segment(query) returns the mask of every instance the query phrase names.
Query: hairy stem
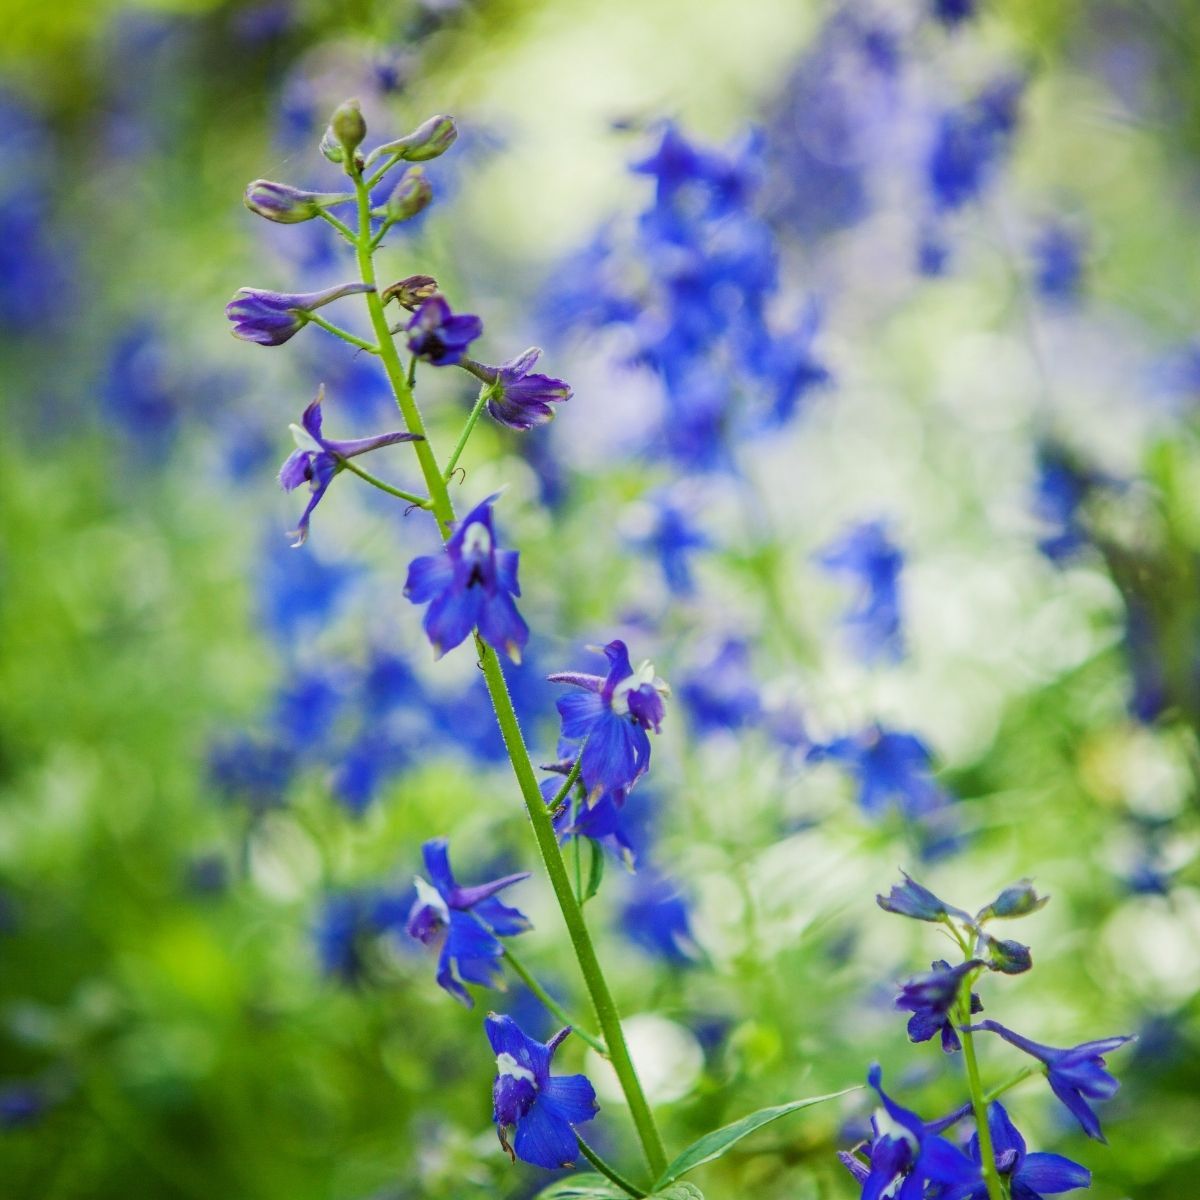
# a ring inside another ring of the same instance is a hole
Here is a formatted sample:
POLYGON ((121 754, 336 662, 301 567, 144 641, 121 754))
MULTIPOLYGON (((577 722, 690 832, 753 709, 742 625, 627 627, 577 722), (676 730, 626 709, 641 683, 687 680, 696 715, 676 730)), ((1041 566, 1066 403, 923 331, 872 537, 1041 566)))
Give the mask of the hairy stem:
POLYGON ((379 350, 377 346, 337 326, 314 312, 308 312, 307 320, 349 344, 371 354, 378 354, 379 350))
POLYGON ((506 959, 516 975, 523 981, 530 991, 551 1014, 565 1025, 571 1027, 573 1033, 604 1057, 608 1057, 608 1052, 603 1042, 578 1024, 562 1006, 549 995, 529 969, 515 954, 507 943, 502 943, 506 959))
POLYGON ((386 483, 348 459, 342 457, 339 461, 340 466, 354 474, 376 488, 394 497, 423 509, 430 509, 430 503, 428 499, 395 487, 386 483))
POLYGON ((484 407, 491 393, 492 385, 484 384, 481 388, 477 399, 446 465, 443 475, 447 483, 456 469, 459 458, 464 450, 484 407))
MULTIPOLYGON (((476 649, 496 716, 548 876, 560 908, 613 1066, 624 1094, 649 1168, 656 1178, 665 1168, 667 1155, 627 1047, 616 1007, 571 885, 551 817, 543 799, 496 653, 476 635, 476 649)), ((425 430, 423 420, 391 334, 378 291, 372 290, 364 294, 383 364, 408 431, 422 438, 412 443, 429 492, 431 508, 444 539, 449 536, 455 515, 447 484, 425 430)), ((371 243, 369 194, 359 169, 351 162, 346 165, 356 193, 359 229, 354 242, 361 280, 374 288, 376 280, 371 243)))

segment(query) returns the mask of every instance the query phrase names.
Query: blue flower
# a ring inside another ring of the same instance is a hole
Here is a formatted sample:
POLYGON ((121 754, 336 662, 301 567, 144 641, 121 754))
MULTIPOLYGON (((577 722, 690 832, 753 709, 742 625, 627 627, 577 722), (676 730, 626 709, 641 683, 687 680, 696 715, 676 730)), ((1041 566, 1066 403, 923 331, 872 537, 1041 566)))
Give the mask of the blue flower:
POLYGON ((552 419, 556 413, 550 404, 568 401, 572 395, 571 387, 562 380, 531 372, 542 352, 539 348, 532 347, 497 367, 487 366, 465 358, 461 361, 463 366, 490 387, 486 410, 498 423, 517 431, 527 431, 552 419))
POLYGON ((226 315, 233 324, 233 334, 240 339, 267 346, 281 345, 291 339, 308 321, 312 311, 347 295, 375 291, 373 286, 353 282, 334 286, 319 292, 300 294, 277 293, 253 288, 240 288, 226 307, 226 315))
POLYGON ((434 838, 423 845, 423 857, 432 885, 421 877, 416 877, 417 898, 408 917, 407 932, 423 944, 440 946, 436 980, 441 987, 470 1008, 474 1002, 463 985, 464 981, 491 987, 501 986, 504 974, 500 962, 505 952, 497 937, 516 935, 532 928, 524 914, 503 904, 496 895, 502 890, 529 877, 529 872, 510 875, 481 885, 462 887, 456 882, 449 863, 447 841, 434 838))
POLYGON ((341 606, 355 577, 353 568, 330 564, 315 554, 294 555, 272 531, 259 558, 262 568, 258 601, 262 620, 267 628, 285 648, 290 649, 297 640, 328 624, 341 606))
POLYGON ((935 208, 943 212, 957 210, 980 195, 999 161, 1008 148, 1017 123, 1017 108, 1025 83, 1019 78, 1005 77, 992 82, 968 103, 944 113, 938 123, 926 166, 927 180, 935 208))
POLYGON ((865 1164, 852 1153, 841 1152, 838 1157, 862 1186, 861 1200, 881 1200, 885 1195, 900 1200, 922 1200, 928 1184, 938 1185, 940 1197, 951 1189, 973 1186, 982 1180, 980 1167, 939 1133, 964 1113, 959 1111, 936 1123, 926 1124, 914 1113, 895 1103, 881 1088, 881 1067, 876 1063, 869 1069, 868 1082, 878 1093, 883 1107, 871 1120, 875 1135, 869 1148, 869 1163, 865 1164))
POLYGON ((827 571, 849 575, 857 584, 858 594, 843 618, 863 659, 869 661, 879 659, 898 660, 904 653, 899 586, 899 579, 904 560, 901 551, 889 538, 882 520, 855 524, 846 533, 819 552, 817 560, 827 571))
POLYGON ((409 350, 418 358, 435 366, 454 365, 462 360, 470 343, 481 336, 483 328, 480 317, 470 314, 453 314, 447 301, 439 294, 434 294, 422 302, 407 326, 408 335, 407 342, 409 350))
POLYGON ((581 754, 581 777, 591 804, 606 792, 628 791, 648 769, 651 751, 647 730, 659 732, 665 709, 663 698, 669 694, 669 687, 657 676, 650 661, 643 662, 636 671, 632 668, 625 643, 616 639, 602 649, 611 666, 606 677, 570 672, 549 675, 550 682, 570 684, 582 690, 559 698, 556 704, 562 721, 562 738, 572 741, 585 740, 581 754))
MULTIPOLYGON (((1027 1153, 1025 1140, 1012 1123, 1002 1105, 997 1100, 988 1107, 988 1122, 997 1169, 1008 1185, 1008 1193, 1013 1200, 1041 1200, 1046 1193, 1058 1193, 1091 1186, 1090 1172, 1079 1164, 1061 1155, 1043 1152, 1027 1153)), ((988 1193, 986 1183, 981 1181, 955 1188, 943 1194, 943 1200, 987 1200, 988 1193)), ((977 1164, 982 1163, 978 1134, 972 1136, 968 1148, 969 1157, 977 1164)))
MULTIPOLYGON (((956 1003, 962 978, 984 964, 981 959, 973 959, 953 967, 945 960, 934 961, 930 972, 910 979, 904 984, 895 1002, 897 1008, 912 1013, 907 1026, 908 1037, 915 1043, 928 1041, 939 1031, 944 1052, 951 1053, 960 1050, 960 1041, 949 1012, 956 1003)), ((971 1013, 982 1011, 982 1005, 978 996, 971 993, 971 1013)))
MULTIPOLYGON (((553 826, 561 843, 571 837, 591 839, 607 849, 632 870, 635 859, 634 846, 622 820, 622 815, 626 796, 624 792, 604 794, 591 805, 574 803, 575 797, 568 795, 552 814, 553 826)), ((554 771, 555 775, 541 784, 541 792, 548 806, 553 803, 562 787, 563 777, 572 770, 573 762, 569 760, 542 767, 554 771)))
POLYGON ((892 887, 888 896, 876 895, 877 904, 885 911, 923 921, 940 923, 948 916, 971 924, 971 917, 963 910, 947 904, 928 889, 916 882, 902 870, 903 882, 892 887))
POLYGON ((217 741, 209 751, 208 772, 211 784, 226 801, 243 804, 252 815, 285 805, 287 790, 295 776, 299 759, 294 747, 275 739, 263 740, 244 734, 238 734, 217 741))
POLYGON ((441 554, 420 557, 410 562, 404 594, 413 604, 429 604, 423 620, 424 629, 438 656, 459 645, 476 627, 483 640, 518 663, 530 633, 512 598, 519 595, 518 552, 497 548, 491 507, 497 498, 496 493, 480 503, 456 525, 441 554))
POLYGON ((952 28, 969 20, 975 15, 977 0, 931 0, 931 10, 934 17, 945 26, 952 28))
POLYGON ((1101 480, 1097 474, 1084 468, 1063 447, 1043 441, 1037 449, 1034 513, 1046 530, 1038 540, 1038 548, 1044 556, 1057 566, 1061 566, 1077 555, 1091 540, 1081 517, 1083 506, 1101 480))
POLYGON ((1034 242, 1034 281, 1037 292, 1045 300, 1064 306, 1077 299, 1081 291, 1084 272, 1084 243, 1079 234, 1064 223, 1055 221, 1045 225, 1034 242))
POLYGON ((692 523, 690 515, 685 509, 664 496, 653 498, 654 523, 650 532, 640 543, 648 550, 656 554, 667 586, 672 595, 678 597, 691 596, 695 590, 690 559, 696 551, 708 548, 711 544, 708 538, 692 523))
POLYGON ((931 773, 932 756, 926 745, 913 734, 888 731, 876 724, 857 735, 839 738, 825 744, 816 744, 807 753, 808 760, 816 762, 831 759, 844 765, 858 782, 858 802, 867 815, 876 818, 893 805, 908 818, 919 819, 926 817, 947 805, 950 796, 933 780, 931 773))
POLYGON ((571 1031, 567 1026, 544 1044, 528 1037, 510 1017, 491 1012, 485 1022, 486 1033, 496 1058, 497 1075, 493 1091, 493 1115, 501 1144, 512 1157, 550 1170, 573 1165, 579 1154, 574 1127, 592 1120, 598 1110, 594 1089, 584 1075, 551 1076, 550 1069, 553 1054, 571 1031))
POLYGON ((27 1127, 37 1123, 49 1107, 49 1100, 42 1088, 32 1083, 17 1081, 0 1083, 0 1130, 10 1130, 27 1127))
POLYGON ((679 695, 700 733, 712 732, 719 729, 737 730, 755 722, 761 714, 762 708, 758 687, 750 668, 749 648, 744 640, 729 638, 723 643, 715 656, 682 682, 679 695))
POLYGON ((290 425, 297 447, 285 461, 279 472, 279 480, 282 487, 289 492, 307 483, 312 494, 296 529, 291 534, 295 539, 293 546, 301 546, 307 539, 311 515, 323 497, 335 475, 343 469, 346 460, 387 445, 420 440, 421 436, 402 431, 395 431, 363 439, 335 440, 323 436, 321 406, 324 396, 323 386, 314 401, 305 408, 300 425, 290 425))
POLYGON ((1088 1136, 1105 1142, 1098 1119, 1088 1102, 1110 1099, 1118 1089, 1119 1083, 1105 1068, 1104 1055, 1133 1040, 1131 1036, 1116 1036, 1061 1049, 1040 1044, 1017 1034, 995 1021, 985 1020, 971 1029, 992 1031, 1013 1045, 1039 1060, 1045 1065, 1048 1081, 1055 1094, 1078 1121, 1088 1136))
POLYGON ((364 896, 357 892, 346 892, 328 896, 321 906, 313 930, 313 937, 319 961, 323 972, 346 984, 356 984, 366 971, 364 952, 367 937, 373 931, 368 922, 368 907, 364 896))
POLYGON ((681 966, 695 961, 702 955, 691 930, 689 907, 678 886, 669 880, 649 872, 641 872, 635 879, 630 897, 622 906, 619 919, 621 929, 627 938, 647 953, 670 964, 681 966))

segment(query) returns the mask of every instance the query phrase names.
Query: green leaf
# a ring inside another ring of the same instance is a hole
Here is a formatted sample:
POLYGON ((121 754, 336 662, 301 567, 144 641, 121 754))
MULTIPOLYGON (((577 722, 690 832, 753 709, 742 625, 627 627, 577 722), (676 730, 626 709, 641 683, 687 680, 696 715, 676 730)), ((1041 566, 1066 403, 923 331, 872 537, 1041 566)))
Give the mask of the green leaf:
POLYGON ((593 839, 588 839, 588 844, 590 851, 590 859, 588 879, 581 900, 582 904, 597 894, 603 878, 605 866, 604 852, 599 842, 593 839))
MULTIPOLYGON (((679 1155, 665 1170, 654 1186, 660 1190, 656 1195, 664 1194, 661 1190, 698 1166, 708 1163, 724 1155, 734 1144, 763 1126, 791 1113, 859 1090, 861 1084, 835 1093, 798 1100, 785 1104, 761 1109, 735 1122, 702 1137, 679 1155)), ((678 1200, 685 1200, 682 1194, 678 1200)))
POLYGON ((663 1190, 656 1191, 646 1200, 704 1200, 703 1195, 695 1185, 685 1182, 679 1182, 669 1185, 663 1190))
POLYGON ((535 1200, 630 1200, 627 1194, 614 1183, 598 1173, 584 1173, 570 1176, 552 1183, 548 1187, 537 1193, 535 1200))

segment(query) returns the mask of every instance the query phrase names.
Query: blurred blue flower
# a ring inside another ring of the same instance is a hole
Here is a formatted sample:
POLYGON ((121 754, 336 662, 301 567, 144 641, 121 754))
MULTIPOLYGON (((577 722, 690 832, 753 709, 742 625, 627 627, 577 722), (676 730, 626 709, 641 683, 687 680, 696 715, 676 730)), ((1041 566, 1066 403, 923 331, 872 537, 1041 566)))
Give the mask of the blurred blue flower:
POLYGON ((0 1084, 0 1131, 9 1131, 28 1127, 38 1123, 49 1107, 49 1100, 44 1090, 34 1083, 21 1081, 6 1081, 0 1084))
POLYGON ((640 545, 657 557, 669 591, 674 597, 691 596, 695 591, 690 559, 695 552, 709 548, 711 544, 707 537, 694 523, 693 514, 667 496, 660 494, 651 498, 653 524, 648 534, 640 540, 640 545))
POLYGON ((694 963, 702 955, 692 933, 688 903, 677 885, 652 871, 641 871, 635 878, 628 898, 622 903, 619 915, 619 928, 628 939, 648 954, 676 967, 694 963))
POLYGON ((336 612, 358 573, 350 567, 330 564, 313 553, 296 555, 275 535, 271 535, 258 559, 259 607, 264 626, 280 643, 289 648, 328 622, 336 612))
POLYGON ((1034 273, 1034 285, 1039 296, 1048 301, 1060 305, 1066 305, 1078 299, 1083 285, 1085 261, 1085 244, 1080 233, 1061 221, 1050 221, 1042 227, 1033 244, 1034 273))
MULTIPOLYGON (((1043 1152, 1027 1153, 1025 1140, 1013 1124, 1001 1104, 996 1100, 988 1107, 988 1123, 996 1166, 1013 1200, 1042 1200, 1045 1193, 1057 1193, 1089 1187, 1091 1180, 1090 1172, 1079 1164, 1061 1155, 1043 1152)), ((985 1182, 980 1180, 973 1184, 954 1188, 945 1193, 945 1200, 987 1200, 988 1190, 985 1182)), ((974 1133, 968 1146, 968 1154, 975 1164, 982 1164, 978 1133, 974 1133)))
POLYGON ((930 0, 930 6, 933 16, 944 25, 951 28, 955 27, 973 18, 976 14, 977 0, 930 0))
POLYGON ((327 743, 335 720, 343 706, 344 695, 327 674, 306 670, 285 681, 276 697, 273 725, 301 755, 316 753, 327 743))
POLYGON ((295 749, 282 741, 243 734, 234 734, 217 740, 209 750, 208 777, 212 786, 227 802, 241 804, 254 814, 284 806, 288 789, 296 774, 298 763, 295 749))
POLYGON ((328 896, 322 903, 313 926, 313 939, 322 971, 349 986, 360 981, 365 972, 364 948, 368 937, 376 931, 369 919, 369 904, 364 895, 358 892, 345 892, 328 896))
POLYGON ((952 797, 932 779, 932 755, 926 745, 914 734, 889 731, 876 724, 856 735, 839 738, 827 743, 812 745, 807 754, 809 762, 820 762, 828 759, 842 764, 858 783, 858 803, 869 817, 878 818, 892 805, 910 820, 923 818, 946 806, 952 797))
POLYGON ((1024 79, 1003 75, 989 84, 970 100, 960 106, 945 111, 938 120, 926 165, 927 184, 935 210, 942 212, 954 211, 980 196, 1010 144, 1017 125, 1019 102, 1025 87, 1024 79))
POLYGON ((992 1020, 984 1020, 971 1029, 991 1031, 1043 1063, 1051 1089, 1077 1120, 1088 1136, 1105 1142, 1097 1116, 1088 1102, 1110 1099, 1118 1089, 1119 1083, 1105 1068, 1104 1055, 1133 1040, 1131 1036, 1117 1036, 1085 1043, 1070 1048, 1060 1049, 1047 1046, 1021 1036, 992 1020))
POLYGON ((680 688, 680 697, 698 732, 702 735, 721 729, 736 730, 754 723, 759 719, 762 709, 758 685, 752 673, 748 645, 743 639, 729 638, 722 643, 714 657, 683 678, 680 688))
POLYGON ((456 525, 441 554, 420 557, 410 562, 404 594, 414 604, 428 604, 422 625, 438 657, 459 645, 475 629, 490 646, 519 662, 530 633, 512 598, 521 595, 517 577, 519 552, 497 548, 492 512, 497 493, 482 501, 456 525))
POLYGON ((571 685, 581 690, 559 698, 556 704, 562 721, 562 737, 569 741, 582 741, 581 776, 590 804, 606 792, 628 791, 648 769, 651 751, 647 730, 659 731, 665 712, 664 697, 670 693, 667 684, 657 676, 649 660, 633 670, 625 643, 615 639, 602 649, 611 666, 606 677, 574 672, 555 673, 548 677, 551 682, 571 685))
POLYGON ((555 1051, 572 1030, 564 1028, 545 1044, 528 1037, 510 1017, 491 1012, 484 1025, 496 1060, 497 1075, 493 1091, 493 1115, 501 1144, 512 1157, 550 1170, 573 1165, 579 1153, 574 1127, 592 1120, 598 1110, 594 1089, 584 1075, 552 1076, 549 1069, 555 1051))
POLYGON ((876 520, 857 524, 818 553, 815 560, 828 571, 848 576, 856 584, 857 594, 842 619, 860 656, 867 662, 883 659, 895 661, 903 657, 904 651, 899 582, 904 560, 902 553, 889 537, 884 522, 876 520))
POLYGON ((450 867, 447 841, 434 838, 423 845, 424 864, 433 886, 419 875, 415 881, 417 897, 408 918, 407 933, 424 944, 439 946, 437 982, 443 989, 470 1008, 474 1002, 462 983, 469 982, 496 988, 502 980, 503 972, 500 962, 505 951, 497 938, 519 934, 532 928, 524 914, 503 904, 496 895, 502 890, 529 877, 529 872, 510 875, 481 885, 462 887, 457 883, 450 867))

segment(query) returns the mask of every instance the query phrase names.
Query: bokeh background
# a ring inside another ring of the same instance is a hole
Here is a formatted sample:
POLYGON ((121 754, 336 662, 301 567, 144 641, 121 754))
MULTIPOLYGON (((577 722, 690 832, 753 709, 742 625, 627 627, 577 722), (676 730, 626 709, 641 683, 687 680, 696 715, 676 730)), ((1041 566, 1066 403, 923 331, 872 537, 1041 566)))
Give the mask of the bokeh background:
MULTIPOLYGON (((851 7, 784 0, 218 4, 5 0, 0 7, 0 347, 6 448, 0 497, 0 1194, 13 1199, 531 1197, 548 1176, 509 1164, 493 1137, 483 1011, 502 1007, 544 1037, 554 1026, 520 986, 462 1009, 433 984, 433 964, 402 932, 421 841, 444 833, 468 881, 531 865, 532 843, 469 651, 434 662, 402 590, 406 562, 432 544, 421 518, 339 479, 301 550, 287 544, 298 506, 274 481, 298 412, 324 381, 329 428, 352 437, 396 424, 376 371, 316 328, 271 351, 231 340, 221 306, 241 284, 306 291, 353 274, 324 225, 268 226, 239 203, 249 179, 337 186, 315 146, 336 103, 360 97, 375 141, 398 136, 435 111, 457 116, 460 142, 430 169, 437 203, 381 252, 383 274, 434 273, 456 307, 482 314, 489 362, 536 343, 576 391, 553 425, 524 436, 482 427, 464 458, 463 501, 506 485, 500 521, 521 558, 532 653, 512 677, 535 756, 552 757, 557 723, 545 672, 587 663, 584 645, 623 635, 676 689, 652 772, 626 810, 637 873, 611 858, 591 919, 672 1148, 754 1107, 860 1083, 870 1061, 927 1117, 961 1102, 957 1062, 906 1040, 893 986, 944 949, 874 905, 903 867, 970 909, 1029 874, 1053 901, 1014 932, 1033 947, 1033 972, 985 982, 988 1014, 1057 1046, 1126 1031, 1141 1039, 1112 1060, 1124 1086, 1103 1114, 1111 1146, 1088 1143, 1036 1083, 1013 1093, 1010 1109, 1031 1141, 1091 1166, 1096 1197, 1192 1198, 1200 1155, 1198 788, 1200 777, 1198 197, 1200 10, 1186 0, 927 0, 851 7), (630 169, 663 143, 663 120, 730 166, 729 195, 673 232, 654 224, 655 179, 630 169)), ((802 1199, 856 1194, 833 1152, 854 1143, 870 1104, 862 1093, 771 1127, 695 1178, 707 1195, 802 1199)), ((548 890, 536 877, 511 894, 536 924, 520 948, 569 1006, 583 1003, 548 890)), ((449 445, 474 395, 456 372, 425 372, 420 393, 435 439, 449 445)), ((632 1131, 595 1063, 570 1044, 561 1057, 600 1081, 599 1145, 631 1162, 632 1131)), ((999 1043, 982 1047, 992 1082, 1016 1066, 999 1043)), ((402 448, 379 471, 417 486, 402 448)))

